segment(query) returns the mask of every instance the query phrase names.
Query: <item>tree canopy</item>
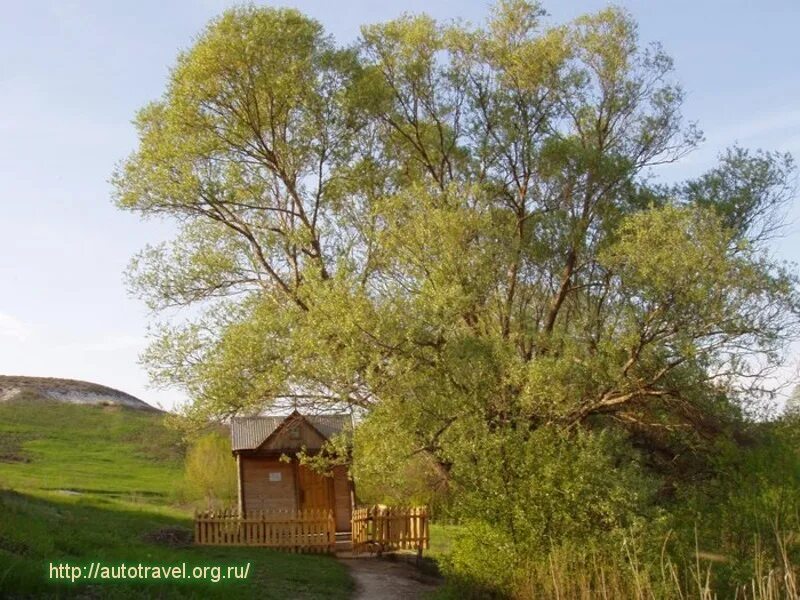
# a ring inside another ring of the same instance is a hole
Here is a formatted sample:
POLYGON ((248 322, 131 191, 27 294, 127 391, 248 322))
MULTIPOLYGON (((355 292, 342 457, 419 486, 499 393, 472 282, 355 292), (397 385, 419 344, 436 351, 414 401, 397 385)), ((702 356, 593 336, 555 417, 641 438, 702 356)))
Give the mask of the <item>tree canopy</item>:
POLYGON ((185 387, 193 401, 188 414, 201 420, 257 410, 286 400, 313 407, 354 407, 364 415, 364 445, 382 449, 382 460, 424 456, 451 486, 495 485, 474 480, 483 456, 499 457, 553 431, 579 433, 605 427, 672 458, 675 443, 692 444, 720 433, 765 390, 763 379, 797 331, 798 293, 796 273, 770 256, 768 242, 792 193, 793 160, 788 155, 731 148, 707 174, 679 184, 659 184, 656 167, 682 159, 702 138, 680 115, 684 94, 674 79, 672 61, 657 44, 643 45, 630 15, 612 7, 561 25, 550 25, 541 6, 520 0, 497 3, 487 24, 480 28, 413 15, 365 28, 355 46, 338 46, 319 23, 294 10, 248 7, 231 9, 215 20, 177 60, 164 95, 137 113, 138 149, 115 172, 116 203, 126 211, 174 219, 181 233, 169 243, 147 248, 132 262, 131 283, 154 310, 193 306, 185 322, 163 325, 144 358, 156 381, 185 387))

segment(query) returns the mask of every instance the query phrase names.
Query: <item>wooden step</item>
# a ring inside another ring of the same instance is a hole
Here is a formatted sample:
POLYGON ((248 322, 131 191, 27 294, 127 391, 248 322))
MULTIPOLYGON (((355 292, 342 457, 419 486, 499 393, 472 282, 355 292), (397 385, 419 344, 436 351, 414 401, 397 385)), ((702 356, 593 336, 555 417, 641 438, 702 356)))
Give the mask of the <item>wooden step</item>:
POLYGON ((335 537, 335 551, 337 554, 349 552, 352 550, 351 532, 336 532, 335 537))

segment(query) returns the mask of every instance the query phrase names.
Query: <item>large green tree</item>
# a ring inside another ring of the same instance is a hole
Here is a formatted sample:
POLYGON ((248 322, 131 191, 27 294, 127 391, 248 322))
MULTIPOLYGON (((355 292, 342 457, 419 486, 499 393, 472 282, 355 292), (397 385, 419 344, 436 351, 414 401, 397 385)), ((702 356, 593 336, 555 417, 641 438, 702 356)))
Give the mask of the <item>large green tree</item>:
POLYGON ((154 310, 192 306, 184 323, 163 326, 144 358, 156 381, 185 387, 193 401, 187 412, 202 421, 290 401, 317 407, 356 407, 363 415, 364 473, 371 458, 402 461, 422 455, 453 488, 505 494, 537 468, 531 445, 555 435, 573 435, 578 447, 604 448, 609 440, 585 440, 586 432, 603 430, 670 460, 678 437, 687 445, 720 434, 757 392, 798 323, 797 281, 792 272, 770 257, 767 245, 790 193, 791 157, 731 149, 708 174, 679 185, 658 185, 657 166, 682 159, 701 140, 697 129, 681 120, 682 89, 672 79, 672 62, 657 45, 642 46, 630 16, 612 8, 557 26, 548 25, 540 6, 520 0, 499 2, 485 28, 410 16, 364 28, 357 46, 338 47, 318 23, 293 10, 243 7, 224 12, 179 57, 164 95, 138 113, 139 146, 114 175, 118 206, 145 216, 167 216, 181 229, 173 242, 145 249, 132 265, 131 282, 154 310))

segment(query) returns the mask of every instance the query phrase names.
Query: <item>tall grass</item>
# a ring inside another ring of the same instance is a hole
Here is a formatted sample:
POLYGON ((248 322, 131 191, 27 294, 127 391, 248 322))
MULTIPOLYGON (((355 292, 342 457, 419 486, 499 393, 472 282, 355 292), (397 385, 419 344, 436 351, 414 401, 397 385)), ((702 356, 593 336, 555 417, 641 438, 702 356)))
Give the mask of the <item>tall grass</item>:
POLYGON ((665 539, 659 556, 654 560, 647 560, 640 549, 630 540, 626 540, 615 555, 595 551, 589 552, 573 549, 552 549, 545 560, 531 561, 525 569, 513 596, 520 600, 546 599, 565 600, 612 600, 624 598, 634 600, 782 600, 797 600, 800 596, 800 572, 790 558, 789 544, 797 537, 775 530, 774 534, 777 553, 767 552, 761 539, 755 538, 752 556, 752 574, 748 580, 736 582, 732 592, 717 589, 715 573, 720 564, 729 562, 726 556, 701 551, 697 545, 690 560, 680 564, 668 552, 669 539, 665 539))

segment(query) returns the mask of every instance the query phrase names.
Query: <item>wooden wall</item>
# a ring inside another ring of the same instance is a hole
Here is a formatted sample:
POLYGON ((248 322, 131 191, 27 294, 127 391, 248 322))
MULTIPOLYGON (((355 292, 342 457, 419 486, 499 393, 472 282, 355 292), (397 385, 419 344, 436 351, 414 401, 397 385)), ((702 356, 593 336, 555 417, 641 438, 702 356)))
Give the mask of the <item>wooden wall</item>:
POLYGON ((245 511, 264 510, 294 510, 298 508, 295 488, 294 471, 292 464, 280 461, 277 457, 273 458, 261 457, 250 457, 242 456, 243 491, 244 497, 243 507, 245 511), (280 474, 280 481, 274 481, 275 475, 270 480, 270 474, 280 474))
POLYGON ((347 468, 343 466, 335 466, 332 479, 312 472, 308 468, 292 463, 283 462, 276 457, 240 456, 241 463, 243 502, 242 508, 245 512, 252 511, 286 510, 291 511, 309 507, 300 505, 298 501, 301 496, 305 496, 308 504, 313 504, 312 508, 328 508, 334 510, 337 531, 349 531, 351 527, 352 505, 352 484, 347 475, 347 468), (326 495, 326 507, 320 506, 319 486, 331 489, 332 495, 326 495), (303 484, 309 487, 304 494, 300 494, 298 484, 303 484), (303 482, 294 479, 301 470, 305 473, 303 482), (270 474, 280 474, 280 481, 270 480, 270 474), (322 485, 311 488, 315 481, 322 485))

